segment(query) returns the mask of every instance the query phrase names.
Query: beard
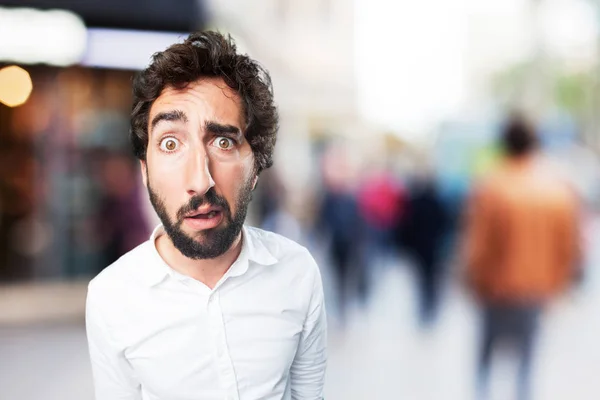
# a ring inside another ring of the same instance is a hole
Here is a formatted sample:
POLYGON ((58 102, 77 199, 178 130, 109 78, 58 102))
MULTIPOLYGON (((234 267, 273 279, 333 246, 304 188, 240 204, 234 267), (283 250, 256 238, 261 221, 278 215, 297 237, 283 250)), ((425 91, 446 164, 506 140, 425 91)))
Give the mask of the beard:
POLYGON ((149 177, 147 179, 150 202, 162 223, 166 233, 177 250, 190 259, 213 259, 222 255, 231 248, 240 233, 246 218, 247 210, 252 197, 252 178, 244 183, 236 200, 235 213, 233 216, 228 201, 224 197, 217 194, 213 187, 203 195, 195 195, 176 212, 176 220, 172 221, 168 214, 163 198, 151 188, 149 177), (219 207, 223 215, 222 223, 217 227, 198 232, 192 236, 183 231, 182 226, 185 216, 199 207, 206 204, 219 207))

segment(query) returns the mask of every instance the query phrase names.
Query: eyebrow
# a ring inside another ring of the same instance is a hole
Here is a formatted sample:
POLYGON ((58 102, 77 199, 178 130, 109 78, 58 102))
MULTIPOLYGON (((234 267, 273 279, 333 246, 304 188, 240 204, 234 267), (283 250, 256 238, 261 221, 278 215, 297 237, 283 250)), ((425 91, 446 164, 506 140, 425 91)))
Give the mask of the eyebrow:
POLYGON ((160 122, 165 121, 171 121, 187 123, 188 121, 187 115, 183 111, 179 110, 173 110, 171 111, 161 112, 156 115, 152 120, 151 125, 151 130, 154 130, 155 126, 159 124, 160 122))
POLYGON ((205 124, 205 130, 215 135, 232 135, 239 138, 242 134, 241 130, 237 127, 233 125, 226 124, 222 124, 212 121, 207 121, 205 124))

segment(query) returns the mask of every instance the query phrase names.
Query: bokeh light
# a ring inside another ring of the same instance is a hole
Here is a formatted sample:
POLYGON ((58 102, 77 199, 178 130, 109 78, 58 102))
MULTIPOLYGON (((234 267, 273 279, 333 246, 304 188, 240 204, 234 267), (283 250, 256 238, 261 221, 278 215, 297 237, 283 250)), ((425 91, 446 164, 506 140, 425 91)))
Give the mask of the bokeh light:
POLYGON ((9 66, 0 70, 0 102, 10 107, 20 106, 26 102, 32 92, 33 86, 29 73, 21 67, 15 66, 9 66))

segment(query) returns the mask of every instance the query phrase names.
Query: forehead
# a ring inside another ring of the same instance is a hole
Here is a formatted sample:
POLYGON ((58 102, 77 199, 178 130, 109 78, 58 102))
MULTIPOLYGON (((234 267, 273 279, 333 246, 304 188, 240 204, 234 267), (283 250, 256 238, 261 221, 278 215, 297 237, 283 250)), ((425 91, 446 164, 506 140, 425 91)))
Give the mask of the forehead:
POLYGON ((150 110, 149 121, 152 121, 153 116, 160 112, 175 110, 181 110, 190 118, 197 116, 203 120, 208 120, 236 125, 243 130, 243 125, 244 121, 242 109, 242 102, 238 93, 227 85, 221 77, 207 77, 195 81, 188 84, 185 88, 179 89, 169 86, 165 87, 159 96, 152 105, 150 110))

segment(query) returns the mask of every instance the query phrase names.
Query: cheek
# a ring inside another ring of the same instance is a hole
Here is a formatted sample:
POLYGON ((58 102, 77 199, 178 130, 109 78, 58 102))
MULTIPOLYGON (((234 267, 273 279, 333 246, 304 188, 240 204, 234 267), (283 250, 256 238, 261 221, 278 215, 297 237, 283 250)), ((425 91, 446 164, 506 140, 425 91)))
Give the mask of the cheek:
POLYGON ((211 173, 218 189, 225 197, 229 201, 230 206, 234 206, 241 190, 253 176, 253 160, 252 159, 241 162, 235 163, 224 163, 217 165, 213 172, 211 173))
POLYGON ((162 154, 157 151, 148 155, 148 168, 150 180, 150 183, 156 185, 160 184, 163 187, 173 189, 183 186, 184 168, 186 164, 185 154, 168 155, 162 154))
POLYGON ((148 163, 148 178, 149 184, 153 191, 158 195, 165 205, 170 215, 182 205, 182 201, 178 202, 176 198, 178 194, 186 192, 183 180, 183 174, 178 171, 172 164, 168 164, 157 162, 151 162, 149 158, 148 163))

